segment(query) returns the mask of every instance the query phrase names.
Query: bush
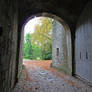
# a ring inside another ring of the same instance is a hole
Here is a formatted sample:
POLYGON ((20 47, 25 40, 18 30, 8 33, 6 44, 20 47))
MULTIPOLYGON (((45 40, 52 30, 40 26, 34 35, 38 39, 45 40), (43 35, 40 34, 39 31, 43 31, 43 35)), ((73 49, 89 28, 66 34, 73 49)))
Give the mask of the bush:
POLYGON ((50 53, 46 55, 45 60, 51 60, 52 58, 52 54, 50 53))

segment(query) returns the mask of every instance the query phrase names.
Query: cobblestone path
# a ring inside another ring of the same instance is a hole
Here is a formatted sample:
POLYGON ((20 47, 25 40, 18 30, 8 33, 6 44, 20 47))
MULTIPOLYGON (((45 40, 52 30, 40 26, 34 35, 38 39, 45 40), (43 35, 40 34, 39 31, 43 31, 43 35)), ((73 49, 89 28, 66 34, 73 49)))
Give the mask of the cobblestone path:
POLYGON ((17 83, 16 87, 13 92, 92 92, 92 88, 88 86, 81 81, 72 77, 73 76, 70 76, 63 74, 60 72, 59 72, 52 68, 50 68, 50 65, 51 61, 43 61, 45 62, 39 61, 25 61, 24 64, 26 66, 27 72, 26 70, 27 74, 27 78, 25 78, 23 79, 22 77, 22 81, 20 78, 18 85, 17 83))

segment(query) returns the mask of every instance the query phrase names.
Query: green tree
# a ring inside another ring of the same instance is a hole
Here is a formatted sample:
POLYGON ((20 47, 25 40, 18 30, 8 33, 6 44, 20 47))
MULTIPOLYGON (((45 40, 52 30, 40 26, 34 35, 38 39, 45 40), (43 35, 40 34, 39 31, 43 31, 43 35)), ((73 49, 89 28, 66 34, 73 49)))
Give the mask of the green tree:
POLYGON ((29 59, 33 59, 33 52, 32 47, 31 38, 30 34, 28 34, 25 36, 24 45, 24 58, 29 59))
POLYGON ((33 34, 31 34, 31 37, 32 43, 36 44, 40 46, 42 51, 42 59, 48 59, 46 58, 51 59, 52 53, 52 32, 53 22, 54 20, 50 18, 44 17, 40 18, 40 20, 41 22, 35 26, 35 30, 33 34))
POLYGON ((36 60, 41 60, 42 58, 42 54, 41 49, 38 45, 34 44, 32 44, 33 54, 33 59, 36 60))

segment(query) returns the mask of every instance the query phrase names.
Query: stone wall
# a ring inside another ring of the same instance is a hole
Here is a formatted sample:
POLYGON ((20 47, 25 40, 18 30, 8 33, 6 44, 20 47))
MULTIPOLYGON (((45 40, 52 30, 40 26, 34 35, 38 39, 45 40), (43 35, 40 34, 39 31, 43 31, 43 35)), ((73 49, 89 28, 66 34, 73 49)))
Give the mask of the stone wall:
POLYGON ((21 73, 22 67, 22 66, 24 55, 24 26, 20 27, 23 29, 20 29, 19 36, 19 55, 18 62, 19 60, 18 67, 18 79, 21 73))
POLYGON ((58 68, 56 69, 60 69, 64 71, 65 72, 70 74, 72 71, 72 63, 71 65, 72 60, 71 57, 72 59, 71 54, 71 39, 70 30, 66 30, 62 24, 57 21, 55 21, 53 27, 53 32, 52 33, 53 37, 51 38, 53 38, 52 43, 52 66, 58 68))
POLYGON ((87 80, 92 83, 92 2, 90 1, 85 8, 80 17, 76 28, 75 47, 75 60, 76 62, 75 61, 76 68, 75 66, 76 70, 75 74, 81 77, 82 78, 83 78, 87 80))
POLYGON ((16 65, 17 67, 16 63, 17 51, 16 53, 17 49, 17 23, 18 25, 17 20, 17 13, 16 0, 15 2, 11 0, 1 0, 0 3, 0 92, 10 92, 14 85, 16 80, 16 65))

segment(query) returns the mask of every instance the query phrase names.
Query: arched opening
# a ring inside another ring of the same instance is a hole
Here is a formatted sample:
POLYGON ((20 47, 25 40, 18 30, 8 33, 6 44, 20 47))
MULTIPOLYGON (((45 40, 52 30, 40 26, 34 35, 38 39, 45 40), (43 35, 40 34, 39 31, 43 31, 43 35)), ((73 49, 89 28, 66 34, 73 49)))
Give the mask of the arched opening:
POLYGON ((49 18, 54 20, 53 24, 52 33, 52 61, 51 66, 61 70, 65 72, 65 73, 72 74, 72 55, 71 51, 72 53, 71 44, 71 35, 69 27, 61 18, 56 16, 52 14, 46 13, 39 13, 41 14, 37 14, 30 17, 26 20, 22 28, 22 31, 24 31, 25 26, 27 23, 35 18, 41 18, 39 17, 49 18))
POLYGON ((29 22, 25 25, 24 32, 24 59, 36 60, 51 60, 52 58, 52 33, 53 23, 55 20, 51 18, 45 17, 36 17, 32 19, 28 21, 29 22))
MULTIPOLYGON (((34 77, 31 76, 35 76, 37 77, 35 77, 35 80, 40 79, 37 76, 40 76, 41 79, 42 77, 41 76, 44 76, 44 78, 44 79, 47 79, 43 81, 47 81, 51 82, 55 80, 51 77, 53 75, 49 75, 49 72, 47 71, 48 70, 52 71, 52 69, 53 69, 57 68, 55 69, 60 70, 68 74, 71 74, 72 72, 72 56, 71 49, 72 51, 71 46, 71 35, 70 30, 67 24, 60 18, 54 15, 46 13, 41 13, 43 14, 39 14, 28 18, 24 24, 22 28, 22 33, 23 31, 22 35, 24 39, 24 28, 26 24, 29 20, 31 20, 35 17, 40 17, 51 18, 55 21, 53 22, 52 35, 52 63, 49 63, 49 66, 47 67, 48 64, 43 62, 42 64, 42 62, 38 63, 40 62, 36 63, 34 60, 32 63, 28 63, 24 62, 24 65, 27 66, 26 68, 31 70, 27 70, 30 71, 30 74, 27 75, 32 77, 30 78, 33 78, 34 79, 34 77), (38 65, 41 67, 36 67, 38 65), (34 74, 33 72, 36 72, 35 75, 34 74), (46 70, 43 69, 48 69, 46 70)), ((23 55, 23 42, 24 42, 22 38, 21 46, 22 44, 21 49, 22 50, 20 50, 23 55)), ((21 67, 22 61, 19 65, 19 71, 22 71, 20 70, 24 68, 21 67)), ((30 62, 30 61, 31 60, 27 61, 30 62)), ((22 58, 23 60, 23 57, 22 58)))

